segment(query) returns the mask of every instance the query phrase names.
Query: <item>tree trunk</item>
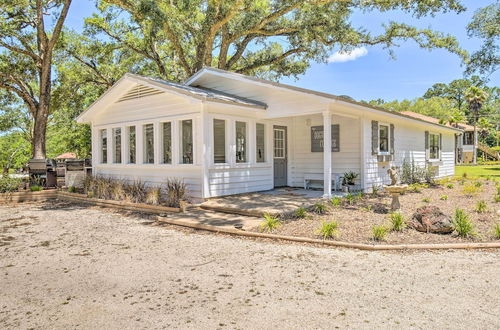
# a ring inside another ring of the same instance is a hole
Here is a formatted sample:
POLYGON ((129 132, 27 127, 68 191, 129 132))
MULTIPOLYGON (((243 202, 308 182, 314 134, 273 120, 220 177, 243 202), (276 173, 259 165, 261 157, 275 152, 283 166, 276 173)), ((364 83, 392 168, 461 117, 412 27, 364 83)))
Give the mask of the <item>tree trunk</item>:
POLYGON ((37 110, 37 115, 34 119, 33 137, 32 148, 32 155, 33 159, 46 159, 46 132, 48 113, 48 106, 44 106, 45 110, 41 107, 37 110))

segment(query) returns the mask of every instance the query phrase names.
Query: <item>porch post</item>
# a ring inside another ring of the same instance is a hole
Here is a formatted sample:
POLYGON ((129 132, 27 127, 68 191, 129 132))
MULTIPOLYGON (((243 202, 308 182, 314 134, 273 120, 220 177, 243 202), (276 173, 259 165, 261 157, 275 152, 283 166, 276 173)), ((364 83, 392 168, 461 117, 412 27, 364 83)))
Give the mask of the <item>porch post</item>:
POLYGON ((331 141, 331 125, 332 121, 330 112, 328 110, 323 112, 323 139, 324 139, 323 143, 324 149, 323 147, 324 153, 323 151, 324 159, 324 193, 323 198, 331 198, 331 192, 332 188, 331 184, 332 180, 332 164, 331 141))

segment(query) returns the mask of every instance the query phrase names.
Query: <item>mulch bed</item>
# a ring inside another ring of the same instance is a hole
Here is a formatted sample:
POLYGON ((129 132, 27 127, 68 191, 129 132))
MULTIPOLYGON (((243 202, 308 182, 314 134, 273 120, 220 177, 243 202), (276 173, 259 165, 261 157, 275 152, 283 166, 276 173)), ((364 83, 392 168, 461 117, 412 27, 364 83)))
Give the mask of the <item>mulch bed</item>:
MULTIPOLYGON (((408 227, 401 232, 390 232, 383 242, 375 242, 372 238, 372 226, 377 225, 389 225, 389 214, 379 213, 382 208, 390 209, 391 198, 388 194, 380 193, 376 196, 366 195, 361 199, 357 200, 354 205, 346 205, 345 200, 341 206, 335 208, 328 202, 328 210, 326 214, 321 215, 308 212, 308 216, 304 219, 284 219, 281 226, 274 230, 273 234, 319 238, 317 231, 323 221, 336 220, 339 224, 339 234, 335 240, 348 242, 376 244, 403 244, 481 242, 497 241, 493 234, 493 226, 500 221, 500 204, 494 200, 497 189, 494 182, 483 179, 479 180, 452 180, 443 184, 424 188, 419 192, 408 192, 400 197, 401 207, 400 211, 408 222, 417 208, 427 205, 437 206, 447 215, 453 217, 456 208, 461 208, 468 213, 477 233, 475 238, 462 238, 455 234, 444 234, 422 233, 408 227), (464 193, 464 187, 474 185, 476 181, 481 181, 481 186, 476 193, 471 196, 464 193), (487 211, 483 213, 475 212, 476 202, 483 199, 487 204, 487 211), (451 189, 446 186, 449 182, 455 185, 451 189), (447 196, 447 200, 440 200, 443 195, 447 196)), ((256 227, 254 231, 260 231, 256 227)))

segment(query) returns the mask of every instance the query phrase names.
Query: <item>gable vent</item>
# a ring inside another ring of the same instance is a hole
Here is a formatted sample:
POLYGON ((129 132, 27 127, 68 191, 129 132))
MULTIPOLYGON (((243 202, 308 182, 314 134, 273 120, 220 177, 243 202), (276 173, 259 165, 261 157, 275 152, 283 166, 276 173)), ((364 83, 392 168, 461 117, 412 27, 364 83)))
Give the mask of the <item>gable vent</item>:
POLYGON ((130 100, 137 99, 145 97, 163 93, 163 92, 153 88, 138 84, 128 91, 127 93, 117 100, 117 102, 122 102, 130 100))

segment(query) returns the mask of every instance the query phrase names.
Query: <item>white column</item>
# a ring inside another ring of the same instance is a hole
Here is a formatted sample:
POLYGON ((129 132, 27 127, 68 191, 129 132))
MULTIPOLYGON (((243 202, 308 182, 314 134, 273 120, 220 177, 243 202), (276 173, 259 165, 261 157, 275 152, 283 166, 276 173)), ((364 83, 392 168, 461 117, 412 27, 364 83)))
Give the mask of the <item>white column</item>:
POLYGON ((331 184, 332 178, 332 164, 331 141, 331 125, 332 121, 331 119, 331 115, 329 111, 323 111, 323 140, 324 138, 323 144, 324 154, 323 152, 324 158, 324 193, 323 198, 331 198, 331 192, 332 188, 331 184))
POLYGON ((212 140, 210 137, 210 125, 211 121, 204 103, 201 103, 201 117, 200 124, 201 132, 200 136, 201 148, 202 158, 201 156, 202 170, 202 198, 210 198, 209 179, 209 167, 211 163, 212 156, 212 140))
POLYGON ((141 123, 136 125, 136 164, 143 164, 144 162, 144 145, 143 124, 141 123))
POLYGON ((96 172, 96 167, 100 162, 101 145, 100 141, 99 130, 92 125, 92 132, 91 136, 92 142, 91 140, 92 145, 91 150, 92 164, 92 172, 95 176, 96 172))

